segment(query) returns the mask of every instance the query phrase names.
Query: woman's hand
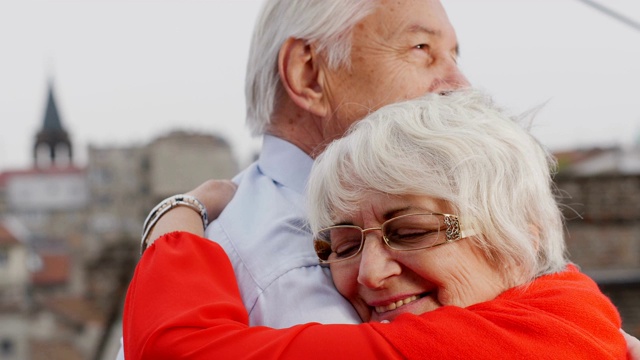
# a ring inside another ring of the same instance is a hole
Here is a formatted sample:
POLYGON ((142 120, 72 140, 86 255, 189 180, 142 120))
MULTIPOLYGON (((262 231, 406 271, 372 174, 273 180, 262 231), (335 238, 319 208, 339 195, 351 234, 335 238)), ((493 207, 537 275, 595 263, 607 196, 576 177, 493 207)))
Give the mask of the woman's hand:
POLYGON ((191 191, 185 194, 193 196, 201 202, 206 207, 210 221, 215 220, 220 214, 233 197, 237 188, 236 184, 229 180, 208 180, 191 191))

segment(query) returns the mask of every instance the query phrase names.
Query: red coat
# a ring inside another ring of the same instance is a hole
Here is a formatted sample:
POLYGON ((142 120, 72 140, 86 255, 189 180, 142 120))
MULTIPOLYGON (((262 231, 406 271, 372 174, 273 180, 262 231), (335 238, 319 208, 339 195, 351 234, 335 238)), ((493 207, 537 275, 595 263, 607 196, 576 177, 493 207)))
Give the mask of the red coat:
POLYGON ((163 236, 146 250, 137 268, 127 294, 124 313, 124 343, 126 359, 323 359, 492 359, 626 359, 626 344, 619 330, 621 322, 615 307, 599 290, 595 283, 572 266, 562 273, 540 277, 527 287, 508 290, 493 300, 464 308, 447 306, 419 315, 403 314, 388 324, 370 323, 358 325, 338 325, 304 324, 285 329, 248 326, 248 317, 241 300, 232 268, 223 250, 213 242, 184 232, 177 232, 163 236))

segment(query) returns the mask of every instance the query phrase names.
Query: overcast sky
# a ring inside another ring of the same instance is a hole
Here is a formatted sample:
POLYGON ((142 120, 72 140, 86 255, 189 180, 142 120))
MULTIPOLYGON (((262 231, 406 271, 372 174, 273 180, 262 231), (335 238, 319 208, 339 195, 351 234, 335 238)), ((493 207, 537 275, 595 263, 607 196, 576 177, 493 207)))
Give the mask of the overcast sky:
MULTIPOLYGON (((251 139, 244 125, 244 73, 250 35, 261 1, 257 0, 66 0, 0 0, 0 171, 31 167, 32 145, 44 115, 48 80, 52 79, 62 122, 69 132, 80 164, 86 162, 86 146, 125 146, 143 144, 174 129, 218 133, 227 138, 243 164, 258 147, 258 141, 251 139)), ((579 147, 619 145, 631 146, 640 136, 640 31, 577 0, 443 0, 461 43, 461 66, 472 82, 492 93, 499 102, 516 111, 523 111, 547 101, 534 124, 534 134, 553 151, 579 147)), ((640 23, 640 0, 594 0, 635 21, 640 23)))

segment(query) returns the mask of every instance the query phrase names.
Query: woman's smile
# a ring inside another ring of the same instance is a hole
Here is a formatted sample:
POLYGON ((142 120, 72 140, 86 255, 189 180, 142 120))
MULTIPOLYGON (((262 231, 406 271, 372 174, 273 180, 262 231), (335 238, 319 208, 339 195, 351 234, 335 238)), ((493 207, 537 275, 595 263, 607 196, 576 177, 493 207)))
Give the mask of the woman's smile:
POLYGON ((379 322, 385 320, 389 321, 404 313, 419 314, 437 309, 442 306, 437 300, 437 289, 432 289, 434 290, 408 296, 400 296, 397 300, 377 301, 371 302, 369 307, 370 315, 369 321, 379 322))
POLYGON ((390 302, 388 305, 382 306, 375 306, 374 308, 375 312, 379 313, 379 314, 398 309, 399 308, 414 301, 419 299, 420 297, 416 295, 412 295, 404 299, 390 302))

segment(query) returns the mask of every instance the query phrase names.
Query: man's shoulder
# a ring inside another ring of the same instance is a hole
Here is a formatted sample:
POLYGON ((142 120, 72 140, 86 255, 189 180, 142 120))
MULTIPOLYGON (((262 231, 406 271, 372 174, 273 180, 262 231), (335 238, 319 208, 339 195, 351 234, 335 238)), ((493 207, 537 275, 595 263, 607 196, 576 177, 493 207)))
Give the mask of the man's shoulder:
POLYGON ((220 216, 220 220, 224 222, 231 221, 235 222, 239 217, 244 218, 249 215, 253 215, 257 218, 268 218, 281 213, 297 216, 304 218, 305 214, 303 210, 304 200, 304 194, 284 183, 280 182, 268 174, 264 173, 257 163, 253 163, 233 179, 239 185, 233 198, 220 216))
POLYGON ((261 172, 256 164, 253 164, 242 173, 235 196, 220 215, 207 230, 206 236, 219 243, 223 246, 231 258, 240 257, 246 266, 264 266, 263 261, 265 255, 280 253, 292 260, 301 258, 305 256, 314 255, 311 243, 311 235, 307 225, 304 203, 304 195, 274 180, 261 172))

